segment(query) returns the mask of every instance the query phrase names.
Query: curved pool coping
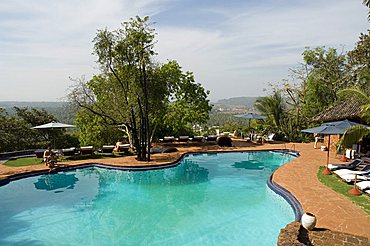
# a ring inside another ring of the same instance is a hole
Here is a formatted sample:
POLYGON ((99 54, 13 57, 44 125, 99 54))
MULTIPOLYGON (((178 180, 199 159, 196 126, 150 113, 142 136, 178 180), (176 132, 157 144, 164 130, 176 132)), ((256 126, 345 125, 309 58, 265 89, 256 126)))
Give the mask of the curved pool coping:
MULTIPOLYGON (((183 153, 177 160, 169 163, 155 165, 135 166, 120 166, 107 164, 89 163, 79 164, 71 166, 59 167, 53 170, 38 170, 22 173, 11 175, 4 179, 0 179, 0 186, 3 186, 13 181, 21 179, 40 175, 51 174, 55 173, 75 170, 85 168, 92 167, 96 167, 108 169, 112 169, 126 171, 142 171, 155 170, 174 167, 180 164, 182 160, 186 157, 191 155, 212 154, 222 153, 243 152, 255 152, 270 151, 284 153, 299 158, 299 152, 291 150, 281 149, 273 149, 271 150, 244 150, 222 151, 214 151, 210 152, 206 151, 190 152, 183 153)), ((267 186, 273 191, 280 196, 286 200, 293 210, 295 217, 295 221, 300 222, 303 212, 302 207, 299 201, 289 191, 273 181, 273 176, 276 170, 271 174, 271 175, 267 181, 267 186)))

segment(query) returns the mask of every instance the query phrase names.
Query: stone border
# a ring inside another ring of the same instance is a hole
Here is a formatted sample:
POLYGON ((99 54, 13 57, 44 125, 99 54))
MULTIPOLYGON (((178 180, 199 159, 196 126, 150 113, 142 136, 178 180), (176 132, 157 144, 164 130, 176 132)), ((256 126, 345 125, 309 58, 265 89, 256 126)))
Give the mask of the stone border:
MULTIPOLYGON (((125 171, 142 171, 155 170, 174 167, 178 166, 185 157, 192 155, 210 154, 225 153, 248 152, 258 152, 267 151, 278 152, 291 155, 295 157, 299 157, 299 152, 291 150, 281 149, 267 149, 265 150, 242 150, 220 151, 208 151, 190 152, 184 153, 175 161, 169 163, 156 165, 136 166, 119 166, 107 164, 89 163, 75 165, 71 166, 61 167, 57 169, 53 170, 39 170, 23 173, 12 175, 4 179, 0 179, 0 186, 3 186, 13 181, 21 179, 40 175, 51 174, 60 172, 69 171, 85 168, 92 167, 96 167, 108 169, 113 169, 125 171)), ((267 186, 273 191, 277 194, 284 198, 289 204, 293 210, 295 215, 295 221, 300 222, 303 211, 301 205, 297 199, 287 190, 273 181, 274 171, 270 177, 267 181, 267 186)))
POLYGON ((303 210, 301 205, 299 201, 294 197, 294 195, 284 188, 275 182, 273 181, 273 177, 274 173, 273 172, 267 182, 268 187, 272 190, 277 194, 284 198, 289 204, 293 210, 295 215, 295 220, 296 222, 300 222, 303 214, 303 210))

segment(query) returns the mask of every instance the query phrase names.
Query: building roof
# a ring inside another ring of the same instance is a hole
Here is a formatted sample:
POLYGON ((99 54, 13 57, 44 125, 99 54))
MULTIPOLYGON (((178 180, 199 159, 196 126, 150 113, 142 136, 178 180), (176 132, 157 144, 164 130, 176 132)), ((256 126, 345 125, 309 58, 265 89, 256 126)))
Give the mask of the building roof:
POLYGON ((358 101, 348 99, 350 100, 343 101, 339 103, 336 105, 330 107, 318 114, 311 118, 312 123, 313 122, 324 122, 333 121, 344 120, 344 119, 360 121, 361 120, 361 116, 362 104, 358 101))

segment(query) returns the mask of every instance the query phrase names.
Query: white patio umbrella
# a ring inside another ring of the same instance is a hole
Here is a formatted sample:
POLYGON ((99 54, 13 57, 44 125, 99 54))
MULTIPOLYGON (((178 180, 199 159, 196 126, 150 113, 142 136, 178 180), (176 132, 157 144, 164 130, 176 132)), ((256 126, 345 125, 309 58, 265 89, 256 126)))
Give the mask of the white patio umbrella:
MULTIPOLYGON (((33 127, 31 128, 36 129, 49 129, 53 130, 54 129, 71 128, 75 128, 76 126, 68 124, 61 123, 59 122, 53 122, 55 121, 41 125, 33 127)), ((55 146, 55 138, 54 140, 54 148, 55 146)))

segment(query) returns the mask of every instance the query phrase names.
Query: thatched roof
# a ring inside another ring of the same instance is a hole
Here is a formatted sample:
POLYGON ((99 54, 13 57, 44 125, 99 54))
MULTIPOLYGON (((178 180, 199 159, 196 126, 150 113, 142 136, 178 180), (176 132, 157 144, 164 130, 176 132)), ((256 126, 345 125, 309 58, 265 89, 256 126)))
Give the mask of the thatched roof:
POLYGON ((362 106, 360 102, 353 100, 346 100, 334 106, 330 107, 318 114, 311 118, 312 123, 313 122, 325 122, 342 120, 346 119, 351 120, 360 120, 361 118, 361 112, 362 106))

